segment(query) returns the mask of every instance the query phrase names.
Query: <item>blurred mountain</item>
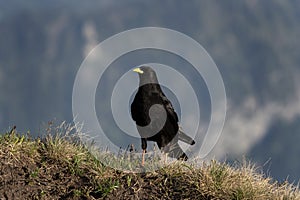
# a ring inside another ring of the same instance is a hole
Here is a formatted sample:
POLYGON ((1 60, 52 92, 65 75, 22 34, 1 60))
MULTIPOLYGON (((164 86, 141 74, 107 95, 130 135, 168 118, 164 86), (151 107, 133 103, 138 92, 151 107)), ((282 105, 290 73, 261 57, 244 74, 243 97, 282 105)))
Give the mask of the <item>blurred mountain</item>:
MULTIPOLYGON (((216 63, 224 80, 228 101, 227 119, 222 136, 212 154, 219 158, 228 155, 238 156, 251 152, 254 158, 262 162, 272 156, 272 173, 275 178, 281 178, 290 173, 294 180, 299 180, 299 165, 300 161, 293 157, 287 158, 288 152, 286 145, 296 145, 297 140, 286 140, 285 135, 296 133, 300 111, 300 92, 299 81, 300 47, 298 38, 300 34, 300 4, 293 0, 284 1, 276 0, 259 1, 255 0, 239 1, 193 1, 187 2, 161 1, 156 0, 145 2, 135 0, 118 2, 109 0, 103 1, 62 1, 58 0, 10 1, 0 1, 0 130, 4 131, 15 124, 21 132, 29 130, 35 135, 39 134, 44 123, 53 120, 59 121, 63 120, 72 121, 72 92, 74 79, 81 63, 90 50, 100 42, 114 34, 136 27, 153 26, 170 28, 186 34, 199 42, 208 52, 216 63), (272 150, 275 143, 282 148, 281 152, 272 150), (278 162, 286 165, 286 171, 281 171, 278 162), (284 123, 290 120, 294 123, 284 123), (265 151, 260 150, 263 146, 265 151)), ((293 155, 299 155, 299 150, 294 148, 293 155)))

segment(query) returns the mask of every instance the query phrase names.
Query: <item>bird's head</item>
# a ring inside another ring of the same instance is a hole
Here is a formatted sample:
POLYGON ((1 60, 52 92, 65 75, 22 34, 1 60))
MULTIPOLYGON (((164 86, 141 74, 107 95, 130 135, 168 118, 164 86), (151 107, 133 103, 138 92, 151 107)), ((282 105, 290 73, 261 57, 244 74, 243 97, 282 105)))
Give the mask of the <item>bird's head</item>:
POLYGON ((140 66, 142 67, 135 68, 133 71, 138 73, 140 75, 148 76, 154 74, 155 76, 155 72, 151 67, 147 66, 140 66))
POLYGON ((142 84, 154 83, 158 83, 157 77, 155 71, 150 67, 146 66, 143 66, 133 69, 133 71, 138 73, 139 75, 141 85, 142 84))

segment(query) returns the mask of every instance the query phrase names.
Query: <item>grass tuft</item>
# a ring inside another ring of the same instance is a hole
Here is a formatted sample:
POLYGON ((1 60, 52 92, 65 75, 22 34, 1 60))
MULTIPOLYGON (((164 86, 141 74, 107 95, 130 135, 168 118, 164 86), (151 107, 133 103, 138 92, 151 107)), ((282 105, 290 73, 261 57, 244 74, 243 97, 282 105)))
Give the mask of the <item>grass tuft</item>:
MULTIPOLYGON (((51 123, 47 131, 47 137, 32 139, 26 134, 18 134, 14 128, 9 132, 0 135, 0 199, 127 199, 197 199, 252 200, 277 199, 300 200, 299 188, 287 182, 280 184, 260 172, 257 167, 246 161, 241 164, 230 165, 213 160, 208 163, 197 161, 190 163, 175 161, 161 168, 161 159, 148 159, 148 168, 158 169, 145 173, 128 173, 107 167, 94 157, 85 146, 79 142, 75 127, 68 124, 63 123, 55 128, 51 123)), ((121 165, 128 169, 138 166, 139 160, 130 160, 125 155, 117 156, 106 151, 98 153, 100 158, 112 166, 117 166, 121 165)))

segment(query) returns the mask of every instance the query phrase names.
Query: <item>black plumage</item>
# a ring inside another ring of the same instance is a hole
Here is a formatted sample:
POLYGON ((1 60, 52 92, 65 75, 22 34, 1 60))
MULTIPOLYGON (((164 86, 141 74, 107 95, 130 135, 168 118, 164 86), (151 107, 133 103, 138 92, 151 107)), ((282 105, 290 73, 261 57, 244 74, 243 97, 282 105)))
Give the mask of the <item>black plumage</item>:
POLYGON ((180 140, 189 144, 193 145, 195 141, 179 129, 178 121, 178 117, 172 105, 163 92, 159 84, 155 71, 149 67, 144 66, 133 70, 139 74, 139 88, 131 105, 131 114, 133 119, 136 123, 138 131, 141 137, 143 153, 142 164, 144 164, 144 156, 147 146, 147 141, 152 141, 156 142, 158 146, 164 153, 168 153, 169 156, 178 159, 187 160, 188 158, 179 145, 177 140, 180 140))

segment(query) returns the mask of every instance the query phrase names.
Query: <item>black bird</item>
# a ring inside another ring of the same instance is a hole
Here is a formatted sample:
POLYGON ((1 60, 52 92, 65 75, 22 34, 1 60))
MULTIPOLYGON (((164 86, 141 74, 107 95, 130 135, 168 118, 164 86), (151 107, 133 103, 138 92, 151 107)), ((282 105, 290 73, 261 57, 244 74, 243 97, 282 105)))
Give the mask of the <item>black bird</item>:
POLYGON ((192 145, 195 144, 195 141, 179 129, 178 121, 178 117, 172 105, 163 92, 159 84, 155 71, 151 67, 143 66, 132 71, 139 73, 139 88, 131 105, 131 114, 133 119, 136 123, 138 131, 141 137, 142 148, 143 152, 142 157, 142 165, 144 165, 144 156, 146 152, 147 145, 147 141, 154 141, 162 151, 171 157, 186 161, 188 158, 179 145, 178 140, 185 142, 192 145))

